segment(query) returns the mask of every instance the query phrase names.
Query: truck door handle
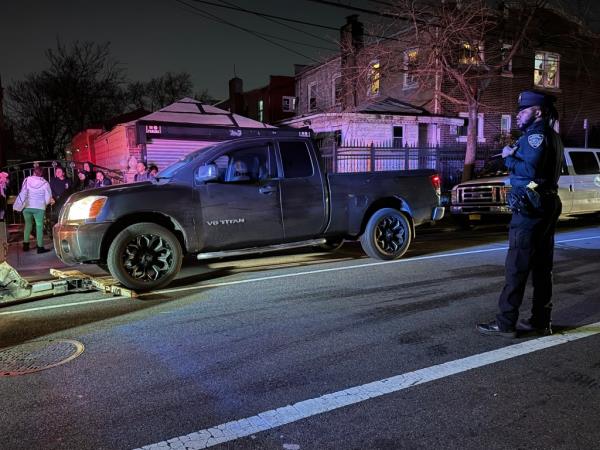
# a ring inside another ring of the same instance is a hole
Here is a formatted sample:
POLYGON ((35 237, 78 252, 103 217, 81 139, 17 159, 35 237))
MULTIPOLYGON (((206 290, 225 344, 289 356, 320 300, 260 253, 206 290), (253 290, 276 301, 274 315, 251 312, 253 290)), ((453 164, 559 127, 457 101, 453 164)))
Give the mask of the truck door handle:
POLYGON ((262 194, 267 194, 265 195, 271 194, 277 190, 275 186, 270 185, 266 185, 259 188, 259 192, 262 194))

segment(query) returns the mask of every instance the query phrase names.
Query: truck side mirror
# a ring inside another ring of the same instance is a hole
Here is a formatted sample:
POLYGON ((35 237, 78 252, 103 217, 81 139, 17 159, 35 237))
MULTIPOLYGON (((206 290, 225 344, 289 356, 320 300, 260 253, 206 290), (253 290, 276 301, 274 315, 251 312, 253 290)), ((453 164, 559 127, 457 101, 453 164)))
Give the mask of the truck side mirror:
POLYGON ((205 183, 211 181, 217 180, 218 176, 218 170, 216 164, 209 164, 198 167, 195 171, 194 178, 195 183, 205 183))

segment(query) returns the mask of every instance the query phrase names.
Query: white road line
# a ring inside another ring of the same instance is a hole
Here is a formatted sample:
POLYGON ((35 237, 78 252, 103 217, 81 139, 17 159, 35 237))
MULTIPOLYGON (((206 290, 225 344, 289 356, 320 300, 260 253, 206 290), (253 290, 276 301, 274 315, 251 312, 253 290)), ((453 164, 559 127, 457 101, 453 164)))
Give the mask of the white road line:
POLYGON ((145 450, 186 449, 200 449, 210 447, 217 444, 234 440, 320 414, 403 390, 415 386, 535 352, 594 335, 600 334, 600 322, 575 329, 569 332, 527 341, 513 345, 391 377, 292 404, 260 413, 254 416, 232 421, 140 448, 145 450))
POLYGON ((103 302, 112 301, 116 299, 127 298, 125 297, 113 297, 109 298, 104 298, 100 299, 77 302, 53 305, 44 306, 13 311, 0 312, 0 316, 5 315, 12 315, 36 311, 61 308, 72 306, 76 306, 93 303, 98 303, 103 302))
MULTIPOLYGON (((138 297, 160 294, 164 294, 206 289, 227 286, 271 280, 275 279, 295 277, 330 272, 334 272, 376 266, 391 264, 395 264, 457 256, 461 256, 498 251, 499 250, 506 250, 508 246, 500 246, 487 249, 450 253, 409 258, 391 261, 384 261, 360 264, 348 266, 323 269, 269 276, 257 278, 200 285, 154 291, 138 294, 138 297)), ((95 303, 111 301, 126 297, 113 297, 100 299, 56 305, 24 309, 15 311, 0 312, 0 316, 5 315, 12 315, 48 309, 54 309, 66 307, 84 305, 90 303, 95 303)), ((587 240, 600 239, 600 236, 588 236, 590 237, 576 238, 556 241, 557 244, 587 240)))
MULTIPOLYGON (((321 269, 277 275, 233 281, 199 285, 179 288, 166 289, 139 294, 139 296, 159 294, 173 293, 234 285, 285 278, 295 277, 322 273, 343 271, 361 268, 393 264, 404 264, 412 262, 458 256, 461 256, 505 250, 509 247, 503 246, 486 249, 424 256, 408 258, 390 261, 384 261, 360 264, 348 266, 321 269)), ((591 236, 589 237, 569 239, 555 242, 558 244, 593 239, 600 239, 600 236, 591 236)))

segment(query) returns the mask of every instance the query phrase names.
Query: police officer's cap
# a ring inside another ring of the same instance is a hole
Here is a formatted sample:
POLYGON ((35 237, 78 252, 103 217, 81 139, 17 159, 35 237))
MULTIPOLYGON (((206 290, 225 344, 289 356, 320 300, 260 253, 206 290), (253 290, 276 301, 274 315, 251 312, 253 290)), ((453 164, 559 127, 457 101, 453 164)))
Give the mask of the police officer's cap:
POLYGON ((550 106, 556 101, 556 97, 552 95, 537 91, 531 91, 525 91, 520 94, 518 100, 518 111, 534 106, 550 106))

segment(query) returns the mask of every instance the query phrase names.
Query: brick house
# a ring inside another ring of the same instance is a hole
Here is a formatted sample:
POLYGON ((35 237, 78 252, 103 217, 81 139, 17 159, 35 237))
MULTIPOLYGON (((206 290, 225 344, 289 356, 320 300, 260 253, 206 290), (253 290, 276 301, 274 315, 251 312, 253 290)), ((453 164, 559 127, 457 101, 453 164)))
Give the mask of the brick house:
POLYGON ((229 82, 229 96, 227 99, 215 104, 214 106, 228 111, 234 113, 240 114, 257 121, 269 124, 273 124, 280 121, 293 116, 295 111, 295 77, 285 76, 271 75, 269 79, 269 84, 259 88, 248 91, 243 91, 243 80, 237 77, 232 78, 229 82))
MULTIPOLYGON (((296 73, 296 88, 297 104, 296 116, 280 123, 285 125, 298 126, 310 125, 316 133, 323 132, 337 133, 342 144, 359 140, 376 143, 395 142, 405 145, 433 146, 462 145, 466 140, 467 111, 443 100, 441 93, 452 94, 453 88, 449 83, 432 79, 429 87, 420 86, 409 70, 386 73, 386 64, 363 45, 363 27, 356 16, 349 16, 340 31, 340 54, 318 65, 308 67, 296 73), (387 104, 387 113, 382 114, 376 105, 387 104), (361 67, 365 68, 362 74, 353 73, 361 67)), ((510 135, 518 132, 514 118, 518 92, 529 89, 545 90, 558 98, 556 105, 560 115, 559 130, 566 145, 584 146, 586 142, 590 145, 600 145, 600 92, 596 88, 600 74, 598 58, 588 57, 598 47, 598 37, 589 32, 575 19, 560 11, 545 8, 534 20, 532 29, 537 31, 515 55, 499 77, 495 77, 482 96, 477 123, 477 141, 481 144, 496 145, 500 148, 510 135), (582 46, 569 49, 570 38, 575 42, 585 42, 587 57, 582 57, 582 46), (552 38, 553 30, 561 30, 555 33, 560 39, 552 38)), ((497 34, 487 35, 479 50, 484 54, 486 46, 495 47, 498 54, 511 46, 502 42, 497 34)), ((407 66, 417 49, 416 42, 405 45, 403 58, 407 66)), ((505 10, 505 18, 508 25, 514 10, 505 10)))

